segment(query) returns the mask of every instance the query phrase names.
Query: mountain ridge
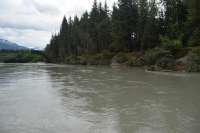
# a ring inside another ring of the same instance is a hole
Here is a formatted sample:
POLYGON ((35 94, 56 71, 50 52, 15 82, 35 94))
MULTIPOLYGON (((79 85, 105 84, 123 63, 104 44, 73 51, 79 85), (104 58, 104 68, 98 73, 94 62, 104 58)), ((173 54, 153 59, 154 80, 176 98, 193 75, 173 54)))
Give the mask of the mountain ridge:
POLYGON ((0 50, 9 50, 14 51, 25 50, 29 50, 29 48, 25 47, 13 42, 3 39, 0 38, 0 50))

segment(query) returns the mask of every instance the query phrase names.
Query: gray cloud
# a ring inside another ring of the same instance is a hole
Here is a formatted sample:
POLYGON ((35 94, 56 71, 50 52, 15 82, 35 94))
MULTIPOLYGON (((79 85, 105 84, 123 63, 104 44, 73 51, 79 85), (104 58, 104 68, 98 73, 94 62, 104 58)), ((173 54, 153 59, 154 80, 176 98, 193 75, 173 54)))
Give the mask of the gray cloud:
MULTIPOLYGON (((76 15, 80 16, 85 10, 90 10, 93 0, 0 0, 0 38, 7 39, 29 47, 37 47, 44 48, 49 41, 52 33, 54 33, 59 30, 60 24, 64 15, 68 16, 67 17, 76 15)), ((118 0, 107 0, 109 5, 118 0)), ((98 0, 103 2, 104 0, 98 0)))
POLYGON ((58 24, 56 24, 60 21, 61 17, 54 17, 51 20, 52 16, 41 15, 27 14, 29 15, 20 14, 22 15, 17 15, 13 18, 12 19, 12 15, 1 15, 0 18, 0 27, 5 28, 6 28, 23 29, 21 30, 27 29, 40 30, 51 31, 55 28, 58 28, 58 24))
POLYGON ((41 31, 46 30, 46 29, 42 27, 38 27, 37 25, 25 24, 19 23, 5 22, 1 22, 0 25, 1 28, 5 28, 18 29, 25 30, 30 29, 38 31, 41 31))
POLYGON ((29 1, 25 0, 23 1, 24 5, 26 5, 33 6, 39 13, 52 15, 56 15, 61 13, 61 12, 58 7, 53 6, 55 5, 46 4, 42 4, 34 0, 27 0, 29 1))

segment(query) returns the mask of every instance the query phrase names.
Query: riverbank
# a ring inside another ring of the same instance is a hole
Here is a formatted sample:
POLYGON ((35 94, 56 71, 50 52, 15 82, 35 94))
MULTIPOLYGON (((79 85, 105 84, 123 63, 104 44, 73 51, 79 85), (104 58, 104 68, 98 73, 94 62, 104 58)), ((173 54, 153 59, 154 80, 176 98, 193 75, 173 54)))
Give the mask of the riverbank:
POLYGON ((57 58, 50 58, 49 62, 54 63, 61 63, 75 65, 107 65, 116 66, 137 67, 143 67, 147 69, 149 71, 153 71, 180 72, 200 72, 200 48, 198 47, 195 47, 191 48, 183 48, 171 50, 168 50, 160 48, 156 48, 148 50, 144 52, 121 52, 117 53, 106 51, 101 52, 103 53, 94 54, 72 55, 67 55, 61 59, 61 58, 55 59, 57 58))
POLYGON ((121 52, 117 53, 106 51, 101 52, 103 53, 94 54, 72 55, 66 55, 65 57, 61 58, 46 58, 46 56, 43 52, 39 51, 1 51, 0 54, 0 62, 9 63, 30 63, 43 62, 63 64, 78 65, 94 65, 99 66, 99 65, 123 67, 137 67, 144 68, 148 71, 172 72, 200 72, 200 48, 198 47, 194 47, 192 48, 183 48, 174 50, 168 50, 160 48, 156 48, 148 50, 144 52, 121 52))

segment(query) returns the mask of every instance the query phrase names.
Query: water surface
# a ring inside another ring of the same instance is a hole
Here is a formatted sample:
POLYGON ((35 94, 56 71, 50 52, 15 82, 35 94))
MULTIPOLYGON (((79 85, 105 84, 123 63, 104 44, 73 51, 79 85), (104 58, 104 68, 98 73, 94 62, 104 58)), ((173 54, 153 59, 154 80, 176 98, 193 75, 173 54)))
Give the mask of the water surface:
POLYGON ((140 69, 117 68, 101 67, 72 66, 64 65, 41 64, 0 64, 0 133, 196 133, 200 132, 200 75, 196 74, 186 74, 154 73, 150 73, 140 69))

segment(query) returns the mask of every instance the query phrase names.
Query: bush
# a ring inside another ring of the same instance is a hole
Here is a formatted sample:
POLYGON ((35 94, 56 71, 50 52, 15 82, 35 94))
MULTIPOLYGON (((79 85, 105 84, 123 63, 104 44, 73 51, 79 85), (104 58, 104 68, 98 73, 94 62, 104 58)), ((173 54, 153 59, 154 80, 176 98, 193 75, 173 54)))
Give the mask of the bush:
POLYGON ((102 53, 102 59, 107 60, 111 60, 114 56, 114 54, 106 50, 105 49, 102 53))
POLYGON ((190 63, 189 61, 186 67, 186 71, 189 72, 200 72, 200 65, 199 65, 196 63, 192 61, 190 63))
POLYGON ((172 70, 174 69, 175 65, 175 60, 171 57, 164 57, 160 59, 156 62, 156 66, 160 67, 161 69, 172 70))
POLYGON ((140 67, 145 65, 145 62, 143 58, 139 58, 133 57, 132 58, 128 60, 127 65, 133 67, 140 67))
POLYGON ((144 56, 143 54, 139 52, 137 53, 138 52, 134 53, 125 53, 121 52, 119 53, 113 58, 117 63, 133 67, 138 67, 143 66, 145 65, 144 60, 144 56))
POLYGON ((3 62, 8 63, 22 63, 35 62, 44 61, 44 58, 42 54, 40 53, 35 53, 31 51, 11 51, 13 52, 8 52, 4 53, 5 55, 3 56, 5 56, 3 60, 3 62))
POLYGON ((110 51, 103 51, 102 53, 96 54, 87 54, 79 56, 74 55, 66 56, 65 59, 65 63, 68 64, 72 64, 76 65, 74 64, 87 65, 109 65, 113 56, 114 56, 114 54, 109 52, 110 51))
POLYGON ((64 62, 68 64, 78 64, 78 57, 73 55, 72 55, 65 57, 65 61, 64 62))
POLYGON ((196 46, 200 46, 200 28, 196 28, 192 34, 192 36, 190 38, 189 42, 189 46, 193 46, 191 47, 196 46))
POLYGON ((170 37, 161 37, 163 36, 160 37, 161 43, 161 47, 172 52, 172 53, 176 53, 176 51, 181 49, 182 48, 181 41, 177 39, 178 40, 172 40, 168 38, 170 37))
POLYGON ((189 54, 187 63, 186 68, 187 71, 190 72, 200 72, 200 48, 194 50, 189 54))
POLYGON ((21 60, 24 62, 36 62, 43 61, 43 57, 41 55, 33 53, 28 51, 23 51, 25 52, 21 52, 17 53, 16 58, 16 59, 21 60))
POLYGON ((94 55, 88 56, 88 60, 87 60, 89 65, 99 65, 99 61, 101 60, 101 55, 99 54, 94 55))
POLYGON ((99 57, 101 57, 99 61, 99 65, 110 65, 113 57, 114 57, 114 53, 112 53, 108 51, 104 50, 106 51, 104 51, 100 54, 101 56, 99 57))
POLYGON ((127 62, 129 59, 128 55, 125 53, 119 52, 121 53, 118 53, 115 57, 116 61, 121 64, 127 62))
POLYGON ((112 59, 114 55, 114 54, 111 53, 107 51, 103 51, 103 52, 98 54, 92 55, 83 55, 84 59, 84 65, 86 61, 86 64, 93 65, 109 65, 110 64, 112 59))
POLYGON ((154 49, 148 50, 145 54, 144 58, 145 64, 149 66, 154 65, 155 65, 157 61, 161 59, 163 57, 171 56, 170 52, 166 50, 160 48, 156 48, 154 49))
POLYGON ((87 56, 78 56, 77 59, 77 63, 81 65, 87 65, 87 56))
POLYGON ((179 59, 188 55, 189 49, 187 48, 182 48, 178 50, 174 53, 175 58, 178 59, 179 59))

